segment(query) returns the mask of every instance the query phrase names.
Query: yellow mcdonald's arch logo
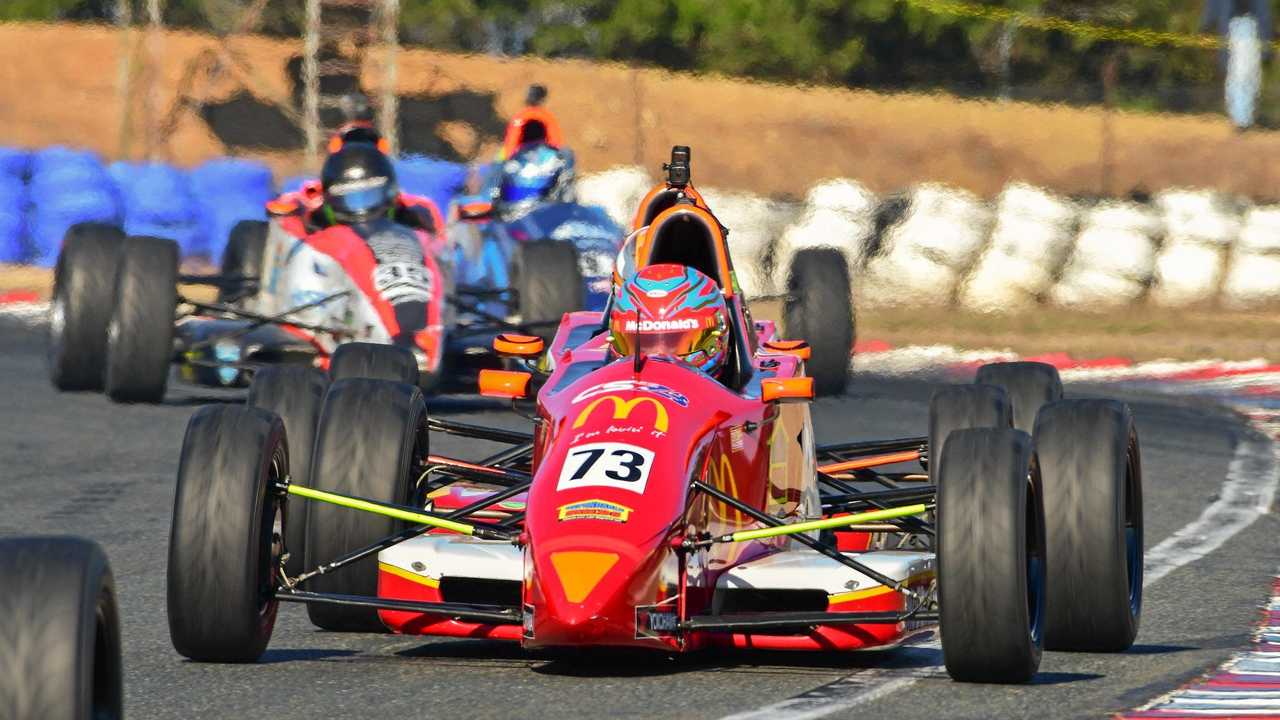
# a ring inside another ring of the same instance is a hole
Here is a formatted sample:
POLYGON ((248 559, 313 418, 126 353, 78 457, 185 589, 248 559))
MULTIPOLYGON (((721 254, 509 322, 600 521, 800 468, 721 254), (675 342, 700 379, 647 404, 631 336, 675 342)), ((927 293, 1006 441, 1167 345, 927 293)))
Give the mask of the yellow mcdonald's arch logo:
POLYGON ((612 419, 621 420, 628 418, 641 403, 648 403, 653 406, 655 414, 653 425, 653 429, 666 433, 669 428, 669 417, 666 409, 663 404, 654 398, 646 397, 637 397, 630 400, 625 400, 615 395, 606 395, 594 400, 583 409, 572 425, 573 430, 584 425, 587 420, 599 405, 607 401, 613 404, 612 419))

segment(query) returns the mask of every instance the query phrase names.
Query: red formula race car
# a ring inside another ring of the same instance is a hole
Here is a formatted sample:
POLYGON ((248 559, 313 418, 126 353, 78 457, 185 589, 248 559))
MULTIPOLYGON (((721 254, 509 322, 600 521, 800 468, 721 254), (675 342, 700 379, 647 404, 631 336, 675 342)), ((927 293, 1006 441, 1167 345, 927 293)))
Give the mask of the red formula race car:
POLYGON ((489 370, 479 377, 483 394, 521 401, 535 373, 544 375, 530 432, 490 429, 429 418, 419 389, 383 380, 350 378, 331 385, 321 414, 308 486, 289 482, 290 447, 279 416, 250 407, 203 408, 191 420, 182 450, 169 559, 169 615, 172 639, 180 654, 203 661, 253 661, 267 646, 279 601, 306 602, 311 620, 321 628, 511 640, 527 647, 631 646, 672 653, 719 647, 828 651, 890 648, 941 626, 947 669, 959 681, 1021 682, 1036 674, 1042 646, 1119 651, 1133 642, 1140 614, 1142 538, 1141 479, 1136 432, 1126 406, 1106 400, 1063 400, 1055 370, 1039 364, 988 365, 975 384, 945 388, 933 398, 928 436, 821 446, 814 439, 804 341, 777 338, 772 321, 750 321, 720 226, 710 209, 677 199, 635 239, 636 266, 681 262, 715 281, 729 308, 729 358, 716 378, 670 357, 643 350, 620 355, 601 313, 570 313, 546 349, 536 336, 498 336, 494 349, 526 363, 526 370, 489 370), (471 462, 430 453, 432 431, 506 443, 510 448, 471 462), (282 539, 297 505, 286 497, 309 499, 305 547, 287 547, 282 539), (287 555, 302 553, 306 571, 282 572, 287 555))

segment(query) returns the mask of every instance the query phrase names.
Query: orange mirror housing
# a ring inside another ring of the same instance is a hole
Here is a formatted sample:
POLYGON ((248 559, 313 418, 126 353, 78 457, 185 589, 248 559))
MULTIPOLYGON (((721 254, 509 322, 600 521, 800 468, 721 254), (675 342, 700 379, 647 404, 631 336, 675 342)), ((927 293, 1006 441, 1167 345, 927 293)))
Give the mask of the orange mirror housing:
POLYGON ((800 340, 772 340, 764 343, 764 347, 771 352, 790 355, 797 357, 802 360, 809 360, 811 353, 811 347, 806 341, 800 340))
POLYGON ((527 359, 533 359, 541 355, 545 348, 545 343, 542 338, 535 336, 510 333, 503 333, 496 336, 493 342, 493 348, 499 356, 527 359))
POLYGON ((484 369, 479 372, 478 381, 479 391, 482 396, 509 399, 521 399, 527 397, 528 389, 532 376, 530 372, 484 369))
POLYGON ((762 381, 762 402, 782 402, 809 401, 814 398, 814 382, 812 377, 795 377, 793 378, 770 378, 762 381))
POLYGON ((490 202, 478 201, 461 204, 457 206, 457 215, 460 220, 465 221, 473 221, 486 219, 492 215, 493 211, 493 204, 490 202))

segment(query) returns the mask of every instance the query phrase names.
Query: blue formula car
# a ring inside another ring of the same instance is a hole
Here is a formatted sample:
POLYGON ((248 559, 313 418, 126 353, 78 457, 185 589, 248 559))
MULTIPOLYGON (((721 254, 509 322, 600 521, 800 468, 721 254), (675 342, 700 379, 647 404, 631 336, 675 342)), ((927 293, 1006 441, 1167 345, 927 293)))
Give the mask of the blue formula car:
POLYGON ((529 93, 529 104, 510 121, 498 160, 478 169, 480 192, 455 199, 448 234, 454 250, 453 269, 456 285, 490 296, 475 309, 484 314, 505 315, 510 303, 502 290, 521 285, 518 264, 514 260, 518 246, 530 242, 563 241, 574 249, 584 285, 582 310, 602 310, 610 290, 614 262, 625 238, 625 230, 600 207, 577 204, 574 191, 574 154, 565 147, 557 119, 542 106, 546 91, 535 85, 529 93))

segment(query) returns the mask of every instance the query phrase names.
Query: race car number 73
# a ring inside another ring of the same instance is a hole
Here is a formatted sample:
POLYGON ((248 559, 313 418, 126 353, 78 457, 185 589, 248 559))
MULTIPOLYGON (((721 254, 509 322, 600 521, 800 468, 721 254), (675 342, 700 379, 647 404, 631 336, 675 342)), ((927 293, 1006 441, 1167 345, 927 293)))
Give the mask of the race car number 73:
POLYGON ((602 442, 579 445, 569 450, 560 473, 557 490, 566 490, 589 487, 611 487, 644 493, 655 453, 647 449, 623 443, 602 442))

